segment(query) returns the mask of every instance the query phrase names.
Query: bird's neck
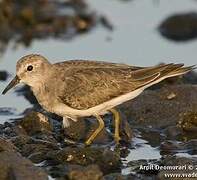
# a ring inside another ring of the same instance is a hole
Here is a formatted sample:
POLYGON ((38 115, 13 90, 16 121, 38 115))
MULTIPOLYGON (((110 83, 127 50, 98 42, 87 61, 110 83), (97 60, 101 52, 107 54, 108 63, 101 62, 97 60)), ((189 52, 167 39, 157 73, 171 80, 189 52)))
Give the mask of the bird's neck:
POLYGON ((39 84, 39 85, 32 87, 31 88, 36 98, 40 105, 42 105, 42 107, 48 111, 52 112, 52 108, 51 110, 52 106, 50 105, 52 105, 54 100, 56 99, 54 97, 54 99, 50 97, 53 97, 53 91, 52 93, 50 89, 49 91, 49 88, 45 85, 47 84, 39 84))

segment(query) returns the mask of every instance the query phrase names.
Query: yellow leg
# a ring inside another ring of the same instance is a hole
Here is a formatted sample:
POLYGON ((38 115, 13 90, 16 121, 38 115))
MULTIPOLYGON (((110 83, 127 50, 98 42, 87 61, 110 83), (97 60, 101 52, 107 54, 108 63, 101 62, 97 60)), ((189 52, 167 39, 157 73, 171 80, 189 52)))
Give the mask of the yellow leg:
POLYGON ((99 126, 88 139, 89 140, 86 140, 85 144, 88 145, 90 145, 96 137, 101 131, 104 127, 104 122, 102 118, 98 115, 95 116, 99 123, 99 126))
POLYGON ((118 144, 121 138, 120 137, 120 116, 118 111, 114 109, 110 109, 109 111, 113 114, 115 122, 115 128, 114 139, 117 144, 118 144))

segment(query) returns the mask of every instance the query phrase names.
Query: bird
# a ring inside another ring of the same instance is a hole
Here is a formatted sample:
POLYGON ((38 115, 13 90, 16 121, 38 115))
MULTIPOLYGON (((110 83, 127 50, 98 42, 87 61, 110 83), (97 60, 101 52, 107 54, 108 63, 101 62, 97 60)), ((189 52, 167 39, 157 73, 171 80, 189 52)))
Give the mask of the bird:
POLYGON ((85 142, 86 145, 90 145, 105 126, 102 115, 111 112, 114 118, 115 124, 114 140, 117 144, 121 140, 120 135, 120 122, 121 122, 119 113, 116 109, 117 106, 138 96, 147 88, 167 78, 182 75, 194 69, 196 66, 191 66, 185 67, 184 64, 176 64, 172 63, 153 66, 148 67, 132 66, 126 64, 106 62, 105 61, 87 60, 69 60, 52 64, 44 56, 37 54, 29 54, 19 59, 16 65, 16 75, 3 91, 2 94, 6 94, 9 90, 18 84, 23 83, 31 87, 32 90, 40 105, 47 111, 63 117, 63 124, 64 128, 69 127, 71 121, 77 122, 81 118, 93 116, 98 120, 98 127, 85 142))

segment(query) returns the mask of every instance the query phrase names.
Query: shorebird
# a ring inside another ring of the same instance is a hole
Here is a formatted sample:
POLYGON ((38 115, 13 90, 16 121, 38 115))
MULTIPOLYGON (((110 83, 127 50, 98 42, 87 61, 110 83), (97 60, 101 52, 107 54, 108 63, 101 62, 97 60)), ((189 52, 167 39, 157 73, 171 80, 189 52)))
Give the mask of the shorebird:
POLYGON ((69 127, 69 121, 76 121, 81 117, 95 116, 99 123, 98 128, 93 133, 85 142, 88 145, 92 143, 95 138, 104 127, 104 122, 101 116, 110 111, 114 115, 115 127, 114 140, 118 143, 120 139, 119 131, 120 121, 120 117, 118 112, 115 107, 125 102, 134 98, 144 91, 147 88, 167 78, 184 74, 195 68, 194 66, 184 67, 184 64, 173 64, 173 63, 154 66, 152 67, 140 67, 99 61, 77 60, 71 60, 53 64, 51 64, 43 55, 31 54, 21 58, 17 63, 16 68, 16 76, 8 85, 2 93, 5 94, 10 89, 20 83, 24 83, 30 86, 40 105, 46 110, 63 117, 63 127, 69 127))

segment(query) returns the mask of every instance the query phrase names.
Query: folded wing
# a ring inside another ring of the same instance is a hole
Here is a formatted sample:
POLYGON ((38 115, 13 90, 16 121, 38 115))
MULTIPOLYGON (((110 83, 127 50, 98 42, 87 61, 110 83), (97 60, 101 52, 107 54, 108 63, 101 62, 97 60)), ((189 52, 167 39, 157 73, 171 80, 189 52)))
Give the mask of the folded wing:
POLYGON ((110 100, 117 97, 128 93, 136 89, 143 87, 152 82, 162 78, 164 79, 170 77, 182 74, 191 70, 194 67, 183 67, 183 64, 167 64, 165 65, 161 65, 152 67, 142 68, 138 68, 134 69, 129 67, 114 67, 108 68, 110 67, 81 68, 75 69, 72 74, 67 72, 63 81, 64 85, 64 89, 59 97, 62 102, 73 108, 78 109, 87 109, 95 106, 110 100))

